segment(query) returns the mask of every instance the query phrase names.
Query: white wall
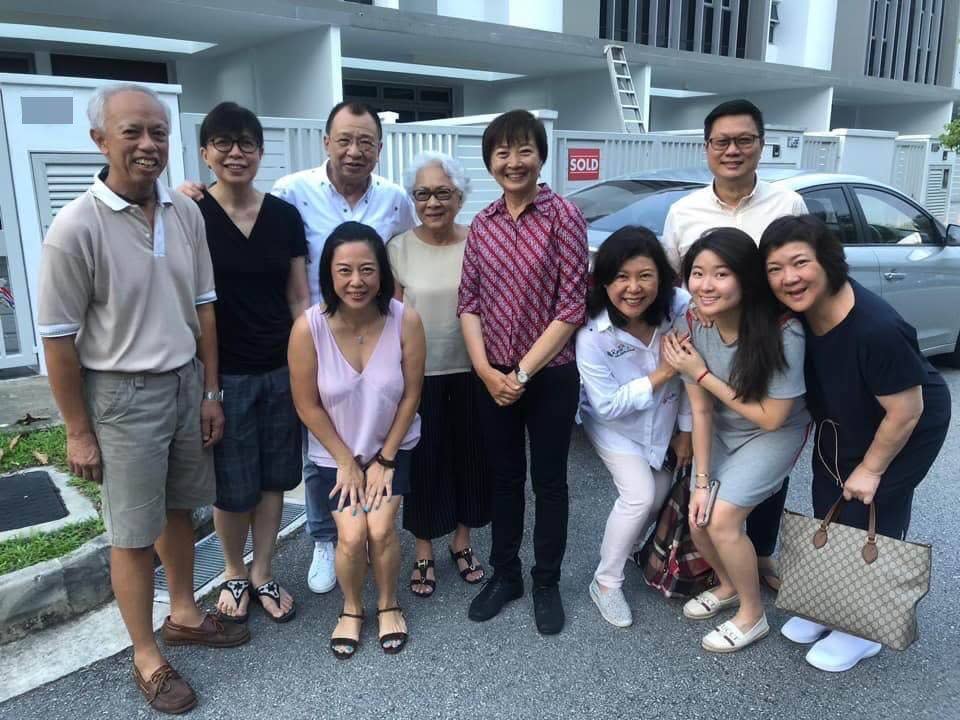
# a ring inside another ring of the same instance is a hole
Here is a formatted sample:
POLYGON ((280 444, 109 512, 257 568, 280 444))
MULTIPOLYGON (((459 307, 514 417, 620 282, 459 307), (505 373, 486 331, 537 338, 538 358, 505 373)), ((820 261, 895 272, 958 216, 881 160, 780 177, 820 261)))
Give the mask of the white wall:
MULTIPOLYGON (((437 14, 451 17, 511 25, 546 31, 563 32, 564 0, 485 0, 481 1, 471 0, 437 0, 437 14)), ((566 0, 573 3, 578 0, 566 0)))
POLYGON ((183 87, 182 103, 184 111, 205 113, 222 100, 233 100, 260 115, 305 118, 325 118, 331 107, 342 99, 340 32, 338 27, 328 27, 284 37, 280 40, 224 56, 205 56, 177 61, 177 75, 183 87))
MULTIPOLYGON (((568 130, 621 131, 618 116, 618 110, 613 97, 609 76, 606 70, 567 74, 555 77, 535 78, 484 84, 465 84, 463 92, 464 104, 464 115, 496 113, 518 108, 549 108, 558 111, 557 129, 568 130)), ((642 68, 632 68, 636 84, 640 82, 642 68)))
MULTIPOLYGON (((786 126, 807 131, 816 132, 829 130, 833 95, 833 88, 804 88, 789 90, 751 93, 742 95, 761 108, 766 124, 786 126)), ((705 96, 688 99, 654 97, 651 101, 651 129, 655 131, 682 130, 702 127, 704 117, 716 106, 734 96, 705 96)))
POLYGON ((944 125, 951 121, 953 102, 916 103, 893 105, 866 105, 838 107, 834 109, 832 128, 854 127, 868 129, 893 131, 903 134, 925 134, 938 135, 944 131, 944 125))
POLYGON ((826 70, 831 69, 838 0, 785 0, 778 5, 780 23, 774 33, 775 44, 767 44, 766 61, 776 63, 826 70))

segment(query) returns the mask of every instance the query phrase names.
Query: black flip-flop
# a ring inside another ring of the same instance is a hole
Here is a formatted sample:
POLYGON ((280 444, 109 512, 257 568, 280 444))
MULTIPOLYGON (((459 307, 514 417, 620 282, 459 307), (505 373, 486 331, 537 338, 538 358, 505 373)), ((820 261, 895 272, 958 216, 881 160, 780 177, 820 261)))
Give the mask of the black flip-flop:
POLYGON ((270 580, 253 589, 251 599, 259 605, 264 611, 268 618, 278 623, 285 623, 293 619, 296 613, 296 606, 294 605, 286 612, 279 616, 274 616, 263 604, 262 597, 269 597, 274 600, 279 608, 280 606, 280 592, 279 587, 275 580, 270 580))
MULTIPOLYGON (((251 584, 246 578, 236 578, 227 580, 222 583, 218 589, 218 595, 224 591, 229 592, 234 599, 236 607, 239 610, 243 596, 250 593, 251 584)), ((249 611, 241 615, 228 615, 217 609, 216 616, 220 621, 241 624, 246 623, 249 618, 249 611)))

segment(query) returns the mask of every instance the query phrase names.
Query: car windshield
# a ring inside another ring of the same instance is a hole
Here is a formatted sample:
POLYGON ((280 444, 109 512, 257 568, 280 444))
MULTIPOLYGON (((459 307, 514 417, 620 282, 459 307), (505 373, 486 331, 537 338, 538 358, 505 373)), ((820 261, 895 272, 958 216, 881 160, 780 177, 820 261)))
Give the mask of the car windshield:
POLYGON ((638 225, 646 227, 658 235, 662 234, 664 222, 670 206, 703 184, 673 181, 637 180, 613 180, 572 194, 568 197, 583 213, 591 229, 611 232, 627 225, 638 225))

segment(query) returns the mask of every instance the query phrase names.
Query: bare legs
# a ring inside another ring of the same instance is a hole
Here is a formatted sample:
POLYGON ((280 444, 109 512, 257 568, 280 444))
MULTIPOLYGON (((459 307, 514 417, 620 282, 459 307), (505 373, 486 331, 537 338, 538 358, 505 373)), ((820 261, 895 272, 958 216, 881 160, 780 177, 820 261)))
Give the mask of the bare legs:
POLYGON ((134 662, 143 677, 149 678, 165 661, 156 643, 152 626, 154 554, 155 549, 166 569, 170 593, 172 622, 197 628, 203 621, 204 615, 194 602, 192 585, 194 552, 191 514, 189 510, 167 510, 167 524, 153 547, 139 548, 111 548, 111 581, 121 614, 133 644, 134 662))
POLYGON ((739 610, 731 620, 742 631, 747 632, 758 622, 764 613, 760 592, 756 553, 752 544, 744 532, 744 523, 752 508, 743 508, 718 499, 715 505, 709 524, 705 529, 691 524, 691 534, 696 546, 706 560, 713 568, 720 583, 712 592, 720 599, 726 599, 738 593, 740 598, 739 610))
MULTIPOLYGON (((471 530, 468 526, 458 523, 449 547, 456 553, 470 546, 470 538, 471 530)), ((419 560, 423 559, 434 560, 432 540, 415 538, 415 558, 419 560)), ((483 577, 483 570, 479 568, 467 574, 467 581, 475 582, 483 577)), ((414 593, 421 594, 431 594, 428 586, 415 583, 412 587, 414 593)), ((458 570, 467 569, 466 561, 460 560, 458 564, 458 570)), ((427 577, 432 580, 436 579, 432 567, 427 572, 427 577)), ((419 573, 415 570, 410 579, 415 580, 419 578, 419 573)))

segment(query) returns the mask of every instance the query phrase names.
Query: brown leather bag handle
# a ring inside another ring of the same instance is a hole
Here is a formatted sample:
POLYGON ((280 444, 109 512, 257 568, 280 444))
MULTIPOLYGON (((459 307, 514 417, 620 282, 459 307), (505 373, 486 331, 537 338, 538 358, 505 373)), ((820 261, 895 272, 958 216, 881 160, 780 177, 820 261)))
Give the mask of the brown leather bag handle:
MULTIPOLYGON (((837 423, 831 420, 826 420, 819 424, 816 442, 818 456, 826 469, 842 488, 843 482, 840 477, 838 465, 838 446, 837 423), (820 438, 824 425, 828 425, 833 429, 835 437, 834 450, 834 468, 830 467, 823 457, 820 438)), ((826 545, 828 538, 828 526, 835 521, 846 502, 842 494, 828 511, 815 532, 812 541, 815 548, 819 549, 826 545)), ((862 557, 866 564, 872 564, 879 556, 876 541, 876 509, 875 502, 870 502, 869 509, 867 540, 861 552, 862 557)))

